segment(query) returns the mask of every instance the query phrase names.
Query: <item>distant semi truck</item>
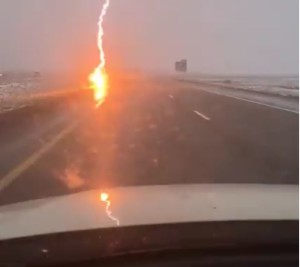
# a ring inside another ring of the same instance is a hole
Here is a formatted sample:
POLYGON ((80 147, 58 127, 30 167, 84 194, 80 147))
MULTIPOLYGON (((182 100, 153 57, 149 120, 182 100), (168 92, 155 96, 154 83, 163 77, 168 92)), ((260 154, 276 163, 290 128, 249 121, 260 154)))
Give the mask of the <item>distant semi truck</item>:
POLYGON ((185 59, 175 62, 175 70, 178 72, 187 72, 187 61, 188 60, 185 59))

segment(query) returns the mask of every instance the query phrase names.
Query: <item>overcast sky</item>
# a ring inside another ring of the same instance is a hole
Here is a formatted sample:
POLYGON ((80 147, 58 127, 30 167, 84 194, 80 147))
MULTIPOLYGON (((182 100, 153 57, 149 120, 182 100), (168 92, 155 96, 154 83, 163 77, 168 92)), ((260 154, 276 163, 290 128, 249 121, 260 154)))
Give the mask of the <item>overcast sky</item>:
MULTIPOLYGON (((205 73, 248 74, 294 74, 298 72, 298 0, 111 0, 111 6, 105 21, 105 41, 108 63, 111 67, 159 70, 172 70, 174 61, 187 57, 191 71, 205 73)), ((97 20, 102 2, 101 0, 0 0, 0 69, 71 70, 88 69, 97 64, 96 36, 97 28, 97 20)))

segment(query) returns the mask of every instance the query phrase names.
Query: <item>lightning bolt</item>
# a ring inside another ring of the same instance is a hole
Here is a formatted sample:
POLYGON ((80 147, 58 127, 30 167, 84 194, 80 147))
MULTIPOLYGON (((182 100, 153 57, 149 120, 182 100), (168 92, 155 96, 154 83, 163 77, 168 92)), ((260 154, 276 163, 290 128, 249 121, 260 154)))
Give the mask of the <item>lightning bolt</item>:
POLYGON ((108 9, 110 5, 110 0, 105 0, 100 15, 98 25, 99 30, 98 35, 98 47, 100 54, 100 63, 98 67, 100 69, 104 69, 106 64, 105 53, 104 54, 103 42, 104 30, 103 26, 104 18, 107 13, 108 9))
POLYGON ((94 98, 97 102, 96 107, 100 106, 103 102, 107 94, 108 80, 107 74, 105 69, 106 63, 105 53, 104 51, 103 42, 104 30, 103 25, 104 19, 110 5, 110 0, 105 0, 104 4, 103 4, 99 18, 98 25, 98 47, 100 59, 100 63, 99 64, 91 74, 89 77, 90 85, 89 87, 94 91, 94 98))
POLYGON ((101 193, 100 197, 101 201, 105 203, 106 204, 105 208, 107 216, 113 221, 115 222, 117 226, 120 226, 120 222, 117 218, 112 215, 112 211, 110 210, 111 204, 111 200, 110 202, 109 195, 106 193, 101 193))

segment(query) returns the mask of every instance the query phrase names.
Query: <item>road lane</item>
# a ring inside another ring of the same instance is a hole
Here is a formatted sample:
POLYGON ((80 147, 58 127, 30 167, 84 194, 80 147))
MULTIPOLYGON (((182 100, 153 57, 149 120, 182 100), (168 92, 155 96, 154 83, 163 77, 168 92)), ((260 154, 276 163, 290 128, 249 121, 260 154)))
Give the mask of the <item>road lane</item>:
POLYGON ((53 139, 57 134, 60 131, 71 121, 76 119, 70 110, 52 108, 46 112, 42 110, 40 113, 26 109, 18 111, 17 114, 1 115, 0 116, 0 180, 22 162, 44 146, 44 144, 53 139))
POLYGON ((89 189, 133 185, 188 183, 298 183, 298 116, 293 114, 227 98, 198 91, 180 88, 172 82, 147 81, 136 86, 130 86, 124 90, 114 91, 99 110, 88 113, 75 129, 64 138, 35 164, 25 171, 6 188, 0 192, 0 205, 33 199, 66 194, 89 189), (209 118, 214 118, 210 122, 195 115, 195 109, 209 118))
POLYGON ((264 171, 260 174, 260 179, 273 176, 273 180, 278 182, 291 181, 298 175, 298 139, 299 131, 298 114, 271 108, 217 95, 207 93, 201 90, 191 90, 187 94, 184 90, 180 90, 178 97, 182 106, 188 105, 193 109, 200 107, 214 118, 213 122, 211 125, 213 132, 217 132, 223 140, 223 144, 230 144, 229 150, 235 149, 242 151, 241 156, 247 159, 252 158, 257 169, 260 165, 264 171))
POLYGON ((0 192, 2 191, 8 186, 16 179, 20 176, 31 167, 48 152, 62 139, 71 131, 73 130, 76 125, 75 123, 69 125, 60 132, 48 142, 44 144, 41 148, 31 155, 24 161, 23 161, 18 165, 14 167, 11 171, 1 178, 0 183, 0 192))

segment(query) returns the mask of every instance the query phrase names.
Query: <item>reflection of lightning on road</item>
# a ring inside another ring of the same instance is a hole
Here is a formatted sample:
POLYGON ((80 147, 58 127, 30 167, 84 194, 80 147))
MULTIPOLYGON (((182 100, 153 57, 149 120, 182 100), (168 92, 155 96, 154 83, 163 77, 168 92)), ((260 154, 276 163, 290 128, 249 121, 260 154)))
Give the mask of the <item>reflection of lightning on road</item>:
POLYGON ((106 193, 101 193, 100 198, 102 202, 106 203, 106 213, 109 218, 117 224, 117 226, 120 226, 120 222, 117 218, 112 215, 112 211, 110 210, 111 202, 109 199, 109 195, 106 193))

